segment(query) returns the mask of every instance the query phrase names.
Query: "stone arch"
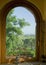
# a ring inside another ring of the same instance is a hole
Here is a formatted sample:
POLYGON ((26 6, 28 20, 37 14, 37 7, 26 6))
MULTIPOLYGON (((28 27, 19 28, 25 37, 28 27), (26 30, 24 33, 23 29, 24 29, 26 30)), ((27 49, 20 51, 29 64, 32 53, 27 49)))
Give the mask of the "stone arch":
POLYGON ((11 9, 15 7, 22 6, 26 8, 27 8, 27 9, 32 11, 36 19, 36 25, 37 23, 36 30, 36 40, 37 38, 36 42, 38 46, 39 44, 39 48, 37 45, 38 48, 35 50, 38 50, 36 54, 37 54, 36 60, 37 60, 41 59, 39 57, 41 57, 41 54, 38 54, 42 51, 38 49, 41 49, 41 40, 42 36, 40 35, 42 35, 41 31, 41 27, 42 17, 41 13, 37 7, 33 4, 26 0, 14 0, 8 3, 2 8, 1 13, 1 36, 2 34, 1 39, 1 44, 2 42, 1 47, 1 52, 2 56, 1 54, 2 59, 1 60, 3 64, 5 61, 4 59, 6 59, 5 56, 6 48, 6 44, 5 40, 6 42, 5 36, 6 38, 6 26, 5 28, 6 24, 6 17, 8 13, 11 9), (3 50, 4 48, 4 52, 3 50), (38 56, 38 55, 39 55, 40 56, 38 56))

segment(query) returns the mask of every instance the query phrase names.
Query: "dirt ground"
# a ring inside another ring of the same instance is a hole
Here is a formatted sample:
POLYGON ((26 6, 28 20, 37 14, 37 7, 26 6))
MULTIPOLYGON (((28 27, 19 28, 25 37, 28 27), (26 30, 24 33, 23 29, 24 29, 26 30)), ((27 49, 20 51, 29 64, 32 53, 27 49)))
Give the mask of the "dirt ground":
POLYGON ((20 63, 14 65, 46 65, 46 63, 36 62, 23 62, 25 63, 20 63))

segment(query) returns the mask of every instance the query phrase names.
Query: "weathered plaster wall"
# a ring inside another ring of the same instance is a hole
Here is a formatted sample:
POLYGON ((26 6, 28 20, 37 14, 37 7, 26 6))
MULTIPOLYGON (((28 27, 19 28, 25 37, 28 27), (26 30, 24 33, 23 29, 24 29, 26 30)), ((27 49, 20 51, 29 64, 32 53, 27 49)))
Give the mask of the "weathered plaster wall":
POLYGON ((44 55, 46 55, 46 0, 44 0, 44 16, 43 14, 44 18, 45 25, 43 26, 45 26, 44 31, 45 35, 44 33, 44 55))
POLYGON ((46 0, 44 0, 44 19, 46 22, 46 0))
POLYGON ((44 55, 46 55, 46 0, 44 2, 44 18, 45 26, 44 31, 45 29, 44 34, 45 32, 44 37, 44 55))
MULTIPOLYGON (((44 9, 44 0, 29 0, 27 1, 31 2, 36 5, 41 12, 43 16, 44 11, 43 7, 44 9)), ((1 10, 4 6, 6 4, 11 1, 13 0, 1 0, 0 3, 0 8, 1 10)))
MULTIPOLYGON (((1 63, 1 32, 0 32, 0 63, 1 63)), ((0 19, 0 31, 1 31, 1 19, 0 19)), ((1 17, 0 17, 1 18, 1 17)))

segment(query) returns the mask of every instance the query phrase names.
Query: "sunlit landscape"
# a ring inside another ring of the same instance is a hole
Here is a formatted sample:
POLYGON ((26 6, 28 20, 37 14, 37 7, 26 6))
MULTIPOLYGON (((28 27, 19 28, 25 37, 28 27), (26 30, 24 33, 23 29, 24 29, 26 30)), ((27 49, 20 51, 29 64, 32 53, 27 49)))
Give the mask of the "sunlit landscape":
POLYGON ((35 29, 36 29, 36 23, 35 23, 35 18, 33 14, 29 12, 26 8, 23 8, 23 7, 18 7, 11 10, 8 14, 6 19, 6 56, 23 56, 23 57, 26 56, 26 57, 31 57, 32 58, 36 56, 36 34, 35 33, 36 33, 36 30, 35 29), (29 13, 29 15, 25 15, 29 13), (23 14, 25 12, 25 14, 23 14), (27 19, 27 17, 29 18, 27 19), (20 10, 22 10, 20 11, 20 10), (18 14, 18 13, 20 13, 18 14), (21 11, 22 11, 22 12, 21 11), (21 12, 21 13, 20 12, 21 12), (20 16, 21 15, 21 16, 20 16), (30 20, 29 20, 30 19, 30 20))

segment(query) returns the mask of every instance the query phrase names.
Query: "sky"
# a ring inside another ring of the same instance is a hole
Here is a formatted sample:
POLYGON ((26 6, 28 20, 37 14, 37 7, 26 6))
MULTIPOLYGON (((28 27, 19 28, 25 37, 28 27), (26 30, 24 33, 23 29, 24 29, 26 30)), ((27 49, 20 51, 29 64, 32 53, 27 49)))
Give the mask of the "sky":
POLYGON ((26 22, 29 22, 30 26, 26 26, 23 28, 22 29, 22 30, 25 36, 26 35, 33 35, 31 34, 35 35, 36 29, 36 21, 34 16, 32 12, 27 9, 23 7, 18 7, 14 8, 13 16, 14 15, 18 18, 23 19, 24 18, 26 22))

